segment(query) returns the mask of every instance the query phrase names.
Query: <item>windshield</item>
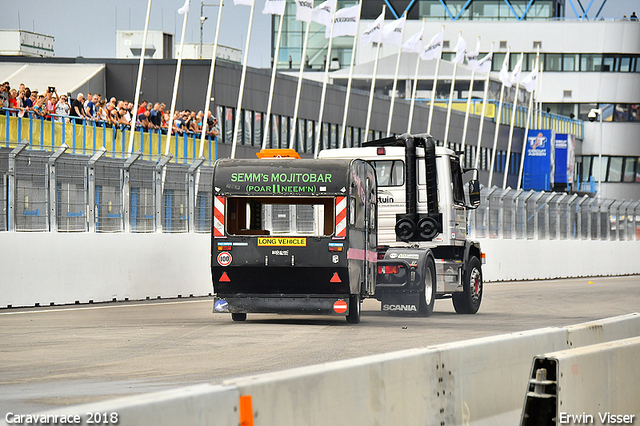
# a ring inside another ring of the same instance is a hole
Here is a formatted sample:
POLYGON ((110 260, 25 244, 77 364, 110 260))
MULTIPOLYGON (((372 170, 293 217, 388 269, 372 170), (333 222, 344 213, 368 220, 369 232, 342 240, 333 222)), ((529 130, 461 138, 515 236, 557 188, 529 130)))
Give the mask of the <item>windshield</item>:
POLYGON ((334 206, 335 202, 333 197, 228 197, 227 202, 226 226, 228 235, 245 235, 254 236, 273 235, 302 236, 331 236, 334 232, 334 225, 335 221, 334 206))

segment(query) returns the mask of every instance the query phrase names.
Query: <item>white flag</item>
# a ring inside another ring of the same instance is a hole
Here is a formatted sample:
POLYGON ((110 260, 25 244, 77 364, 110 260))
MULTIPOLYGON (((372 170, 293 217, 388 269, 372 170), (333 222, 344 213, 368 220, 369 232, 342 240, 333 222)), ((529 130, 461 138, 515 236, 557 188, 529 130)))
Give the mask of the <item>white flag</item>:
POLYGON ((501 81, 504 87, 511 87, 511 82, 509 78, 508 68, 509 58, 509 54, 507 54, 504 59, 502 67, 499 74, 499 78, 501 81))
POLYGON ((512 73, 510 82, 511 81, 512 85, 518 83, 518 82, 520 78, 521 71, 523 58, 523 55, 521 55, 520 59, 516 64, 512 73))
POLYGON ((313 0, 294 0, 297 6, 296 13, 296 20, 306 22, 311 22, 312 18, 313 8, 313 0))
POLYGON ((489 73, 491 71, 493 55, 493 44, 491 50, 485 57, 479 60, 478 59, 476 71, 485 73, 489 73))
POLYGON ((398 46, 402 46, 404 27, 405 29, 406 17, 404 13, 402 17, 389 24, 384 25, 382 32, 382 42, 398 46))
POLYGON ((264 14, 276 14, 281 16, 284 15, 286 6, 286 0, 266 0, 264 8, 262 12, 264 14))
POLYGON ((412 53, 419 53, 422 49, 423 31, 420 31, 409 38, 402 46, 402 51, 412 53))
POLYGON ((466 48, 466 43, 462 37, 461 34, 458 39, 458 41, 456 47, 455 46, 456 55, 452 60, 452 62, 460 64, 463 64, 465 56, 466 48))
POLYGON ((535 67, 533 71, 526 76, 522 81, 521 83, 529 93, 533 92, 534 88, 535 89, 538 72, 537 67, 535 67))
POLYGON ((438 59, 441 57, 443 44, 443 37, 444 31, 441 31, 432 38, 428 44, 422 50, 420 54, 421 60, 427 60, 438 59))
POLYGON ((384 12, 378 16, 378 17, 367 29, 363 34, 361 40, 361 44, 364 45, 374 42, 381 43, 382 39, 382 28, 384 24, 384 12))
MULTIPOLYGON (((341 9, 336 11, 333 30, 333 37, 348 36, 354 36, 357 34, 358 24, 360 16, 360 5, 356 5, 351 7, 341 9)), ((325 28, 325 38, 330 38, 330 25, 325 28)))
POLYGON ((465 56, 467 63, 467 68, 471 71, 477 71, 478 67, 479 52, 480 48, 480 43, 479 38, 476 45, 476 50, 472 52, 466 51, 465 56))
POLYGON ((253 6, 254 2, 254 0, 234 0, 234 5, 240 5, 253 6))
POLYGON ((334 10, 336 7, 337 0, 327 0, 319 5, 313 9, 312 16, 311 20, 325 26, 330 26, 333 15, 334 10))
POLYGON ((182 7, 179 8, 178 11, 179 14, 184 14, 188 12, 189 10, 190 0, 185 0, 185 2, 182 7))

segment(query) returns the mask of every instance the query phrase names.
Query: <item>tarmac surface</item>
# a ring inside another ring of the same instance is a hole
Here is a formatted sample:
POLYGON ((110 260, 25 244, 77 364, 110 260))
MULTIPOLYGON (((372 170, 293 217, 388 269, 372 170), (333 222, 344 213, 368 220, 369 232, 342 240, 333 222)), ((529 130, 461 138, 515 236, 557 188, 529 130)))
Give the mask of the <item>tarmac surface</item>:
POLYGON ((248 314, 247 322, 233 322, 229 314, 212 313, 212 298, 202 298, 0 310, 0 419, 9 412, 26 414, 68 405, 83 403, 201 383, 217 383, 224 379, 444 343, 546 327, 564 326, 640 311, 640 276, 626 276, 486 284, 483 303, 477 315, 456 315, 450 300, 438 300, 432 317, 392 316, 381 312, 379 303, 373 299, 364 301, 362 320, 358 325, 348 325, 343 317, 248 314))

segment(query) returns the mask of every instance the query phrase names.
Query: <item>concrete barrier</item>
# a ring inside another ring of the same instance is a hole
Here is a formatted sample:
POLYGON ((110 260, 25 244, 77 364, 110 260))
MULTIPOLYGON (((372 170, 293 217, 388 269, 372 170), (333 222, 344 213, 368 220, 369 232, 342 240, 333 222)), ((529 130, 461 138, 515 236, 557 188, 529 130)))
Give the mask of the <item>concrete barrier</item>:
MULTIPOLYGON (((445 425, 478 425, 516 424, 520 417, 529 380, 531 361, 538 354, 561 351, 585 343, 601 343, 608 338, 637 336, 640 332, 640 314, 634 314, 565 328, 548 328, 409 350, 224 381, 221 385, 201 385, 163 392, 59 409, 41 414, 64 415, 104 412, 118 412, 120 426, 139 425, 239 425, 239 397, 251 396, 252 402, 251 418, 256 425, 275 425, 282 426, 343 424, 391 426, 402 424, 445 425)), ((636 377, 619 367, 614 373, 636 377)), ((610 383, 616 383, 617 377, 610 377, 610 383)))
POLYGON ((118 300, 137 300, 209 295, 213 291, 210 274, 210 234, 135 234, 123 233, 103 234, 81 233, 31 233, 1 232, 0 237, 0 307, 82 303, 118 300))
MULTIPOLYGON (((0 307, 98 302, 117 300, 143 300, 147 298, 207 295, 212 292, 210 272, 210 234, 55 233, 0 232, 0 307)), ((630 262, 629 259, 640 258, 640 241, 553 241, 482 239, 479 243, 488 256, 483 269, 485 281, 527 280, 572 277, 640 274, 640 262, 630 262)))
POLYGON ((524 406, 520 426, 571 424, 591 424, 598 425, 621 424, 637 424, 640 414, 640 381, 637 376, 640 369, 640 336, 536 356, 533 362, 524 406))

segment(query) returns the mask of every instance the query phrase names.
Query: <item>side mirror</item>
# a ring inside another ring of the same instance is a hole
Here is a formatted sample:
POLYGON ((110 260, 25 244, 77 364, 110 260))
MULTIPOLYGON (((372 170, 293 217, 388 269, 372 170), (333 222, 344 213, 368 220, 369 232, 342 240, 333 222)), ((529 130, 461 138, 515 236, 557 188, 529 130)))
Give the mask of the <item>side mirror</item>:
POLYGON ((470 180, 468 185, 469 187, 469 195, 470 207, 476 209, 480 204, 480 182, 477 180, 470 180))

